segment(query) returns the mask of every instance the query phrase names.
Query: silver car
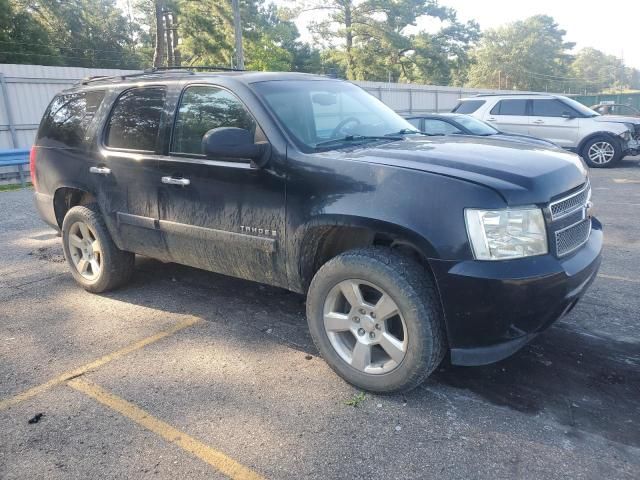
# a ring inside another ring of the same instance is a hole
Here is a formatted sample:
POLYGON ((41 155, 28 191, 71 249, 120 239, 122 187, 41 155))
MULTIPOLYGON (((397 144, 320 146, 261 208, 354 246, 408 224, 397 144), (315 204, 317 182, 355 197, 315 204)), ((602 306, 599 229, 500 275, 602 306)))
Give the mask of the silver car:
POLYGON ((491 123, 498 129, 507 132, 534 136, 548 140, 564 148, 579 153, 590 167, 612 167, 626 156, 640 154, 640 118, 621 116, 603 116, 574 100, 564 96, 543 94, 510 94, 508 95, 480 95, 461 100, 452 112, 468 114, 491 123))

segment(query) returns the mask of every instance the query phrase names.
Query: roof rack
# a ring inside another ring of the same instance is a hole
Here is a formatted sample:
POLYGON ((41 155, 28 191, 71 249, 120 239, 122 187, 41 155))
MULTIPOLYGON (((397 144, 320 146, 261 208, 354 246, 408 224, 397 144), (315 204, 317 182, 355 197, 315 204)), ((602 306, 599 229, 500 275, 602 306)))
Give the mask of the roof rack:
POLYGON ((242 72, 247 71, 238 69, 219 66, 174 66, 170 67, 155 67, 131 74, 108 76, 103 75, 91 76, 83 79, 78 83, 82 85, 87 85, 94 82, 109 81, 118 81, 145 76, 169 74, 195 75, 197 73, 192 70, 203 71, 219 71, 242 72))
POLYGON ((516 92, 514 93, 496 93, 476 94, 472 97, 482 97, 505 96, 533 96, 537 95, 544 96, 550 96, 554 94, 542 92, 533 92, 529 93, 521 92, 516 92))
POLYGON ((180 71, 198 70, 199 71, 232 71, 243 72, 248 70, 246 70, 214 65, 212 66, 183 66, 161 67, 155 67, 149 70, 154 72, 157 71, 162 71, 164 72, 173 70, 180 71))

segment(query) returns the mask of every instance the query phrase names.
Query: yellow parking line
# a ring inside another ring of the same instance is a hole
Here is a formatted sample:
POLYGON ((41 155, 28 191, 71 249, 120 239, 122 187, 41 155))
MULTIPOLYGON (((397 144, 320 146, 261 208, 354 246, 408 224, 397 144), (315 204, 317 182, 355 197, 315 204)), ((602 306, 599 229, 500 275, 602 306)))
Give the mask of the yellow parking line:
POLYGON ((598 276, 603 278, 617 280, 630 282, 635 283, 640 283, 640 279, 635 279, 624 277, 619 276, 602 274, 598 274, 598 276))
POLYGON ((215 468, 222 473, 233 479, 250 480, 263 479, 260 475, 217 450, 176 429, 170 425, 154 417, 145 411, 133 404, 107 391, 98 385, 83 379, 75 378, 66 383, 73 388, 91 397, 100 403, 128 418, 170 442, 189 452, 215 468))
POLYGON ((198 318, 192 318, 183 321, 166 330, 141 340, 114 352, 106 355, 92 362, 71 371, 65 372, 46 382, 14 396, 0 401, 0 410, 4 409, 35 396, 57 385, 86 373, 132 352, 171 335, 200 321, 198 318))

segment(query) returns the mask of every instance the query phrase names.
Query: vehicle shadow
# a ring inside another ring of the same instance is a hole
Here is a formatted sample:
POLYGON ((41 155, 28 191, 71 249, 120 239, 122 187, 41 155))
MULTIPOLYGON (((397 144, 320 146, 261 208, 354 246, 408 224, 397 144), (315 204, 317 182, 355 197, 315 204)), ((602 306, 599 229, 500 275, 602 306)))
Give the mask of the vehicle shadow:
POLYGON ((593 336, 575 331, 561 322, 551 328, 514 356, 495 364, 479 367, 454 367, 445 363, 434 375, 436 382, 472 392, 493 404, 530 414, 549 416, 559 423, 566 426, 570 435, 585 431, 623 444, 640 447, 640 349, 640 345, 593 336))
MULTIPOLYGON (((568 435, 579 436, 583 431, 624 444, 640 448, 640 345, 594 336, 576 331, 567 323, 560 322, 514 356, 495 364, 481 367, 453 367, 445 360, 429 381, 429 388, 453 388, 465 391, 488 402, 526 414, 548 417, 567 427, 568 435)), ((242 322, 244 327, 255 328, 274 341, 313 355, 318 354, 307 331, 304 296, 281 289, 178 265, 139 258, 135 278, 130 286, 104 295, 118 300, 135 303, 167 311, 197 315, 206 321, 230 323, 242 322)), ((403 402, 408 398, 416 399, 425 393, 417 390, 407 395, 395 395, 387 398, 403 402)))

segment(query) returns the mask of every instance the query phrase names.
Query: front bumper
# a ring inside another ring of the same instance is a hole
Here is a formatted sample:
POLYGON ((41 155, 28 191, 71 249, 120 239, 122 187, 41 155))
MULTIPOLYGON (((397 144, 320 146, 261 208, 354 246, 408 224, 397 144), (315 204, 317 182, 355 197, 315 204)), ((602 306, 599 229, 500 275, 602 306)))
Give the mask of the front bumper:
POLYGON ((626 155, 633 156, 640 154, 640 141, 636 138, 634 138, 628 142, 627 143, 624 149, 623 155, 628 156, 626 155))
POLYGON ((513 354, 542 331, 573 308, 595 278, 600 265, 603 240, 602 225, 593 217, 592 222, 592 232, 586 244, 574 253, 561 259, 548 255, 505 261, 453 261, 431 260, 431 264, 439 289, 445 316, 452 363, 458 365, 481 365, 496 362, 513 354))

